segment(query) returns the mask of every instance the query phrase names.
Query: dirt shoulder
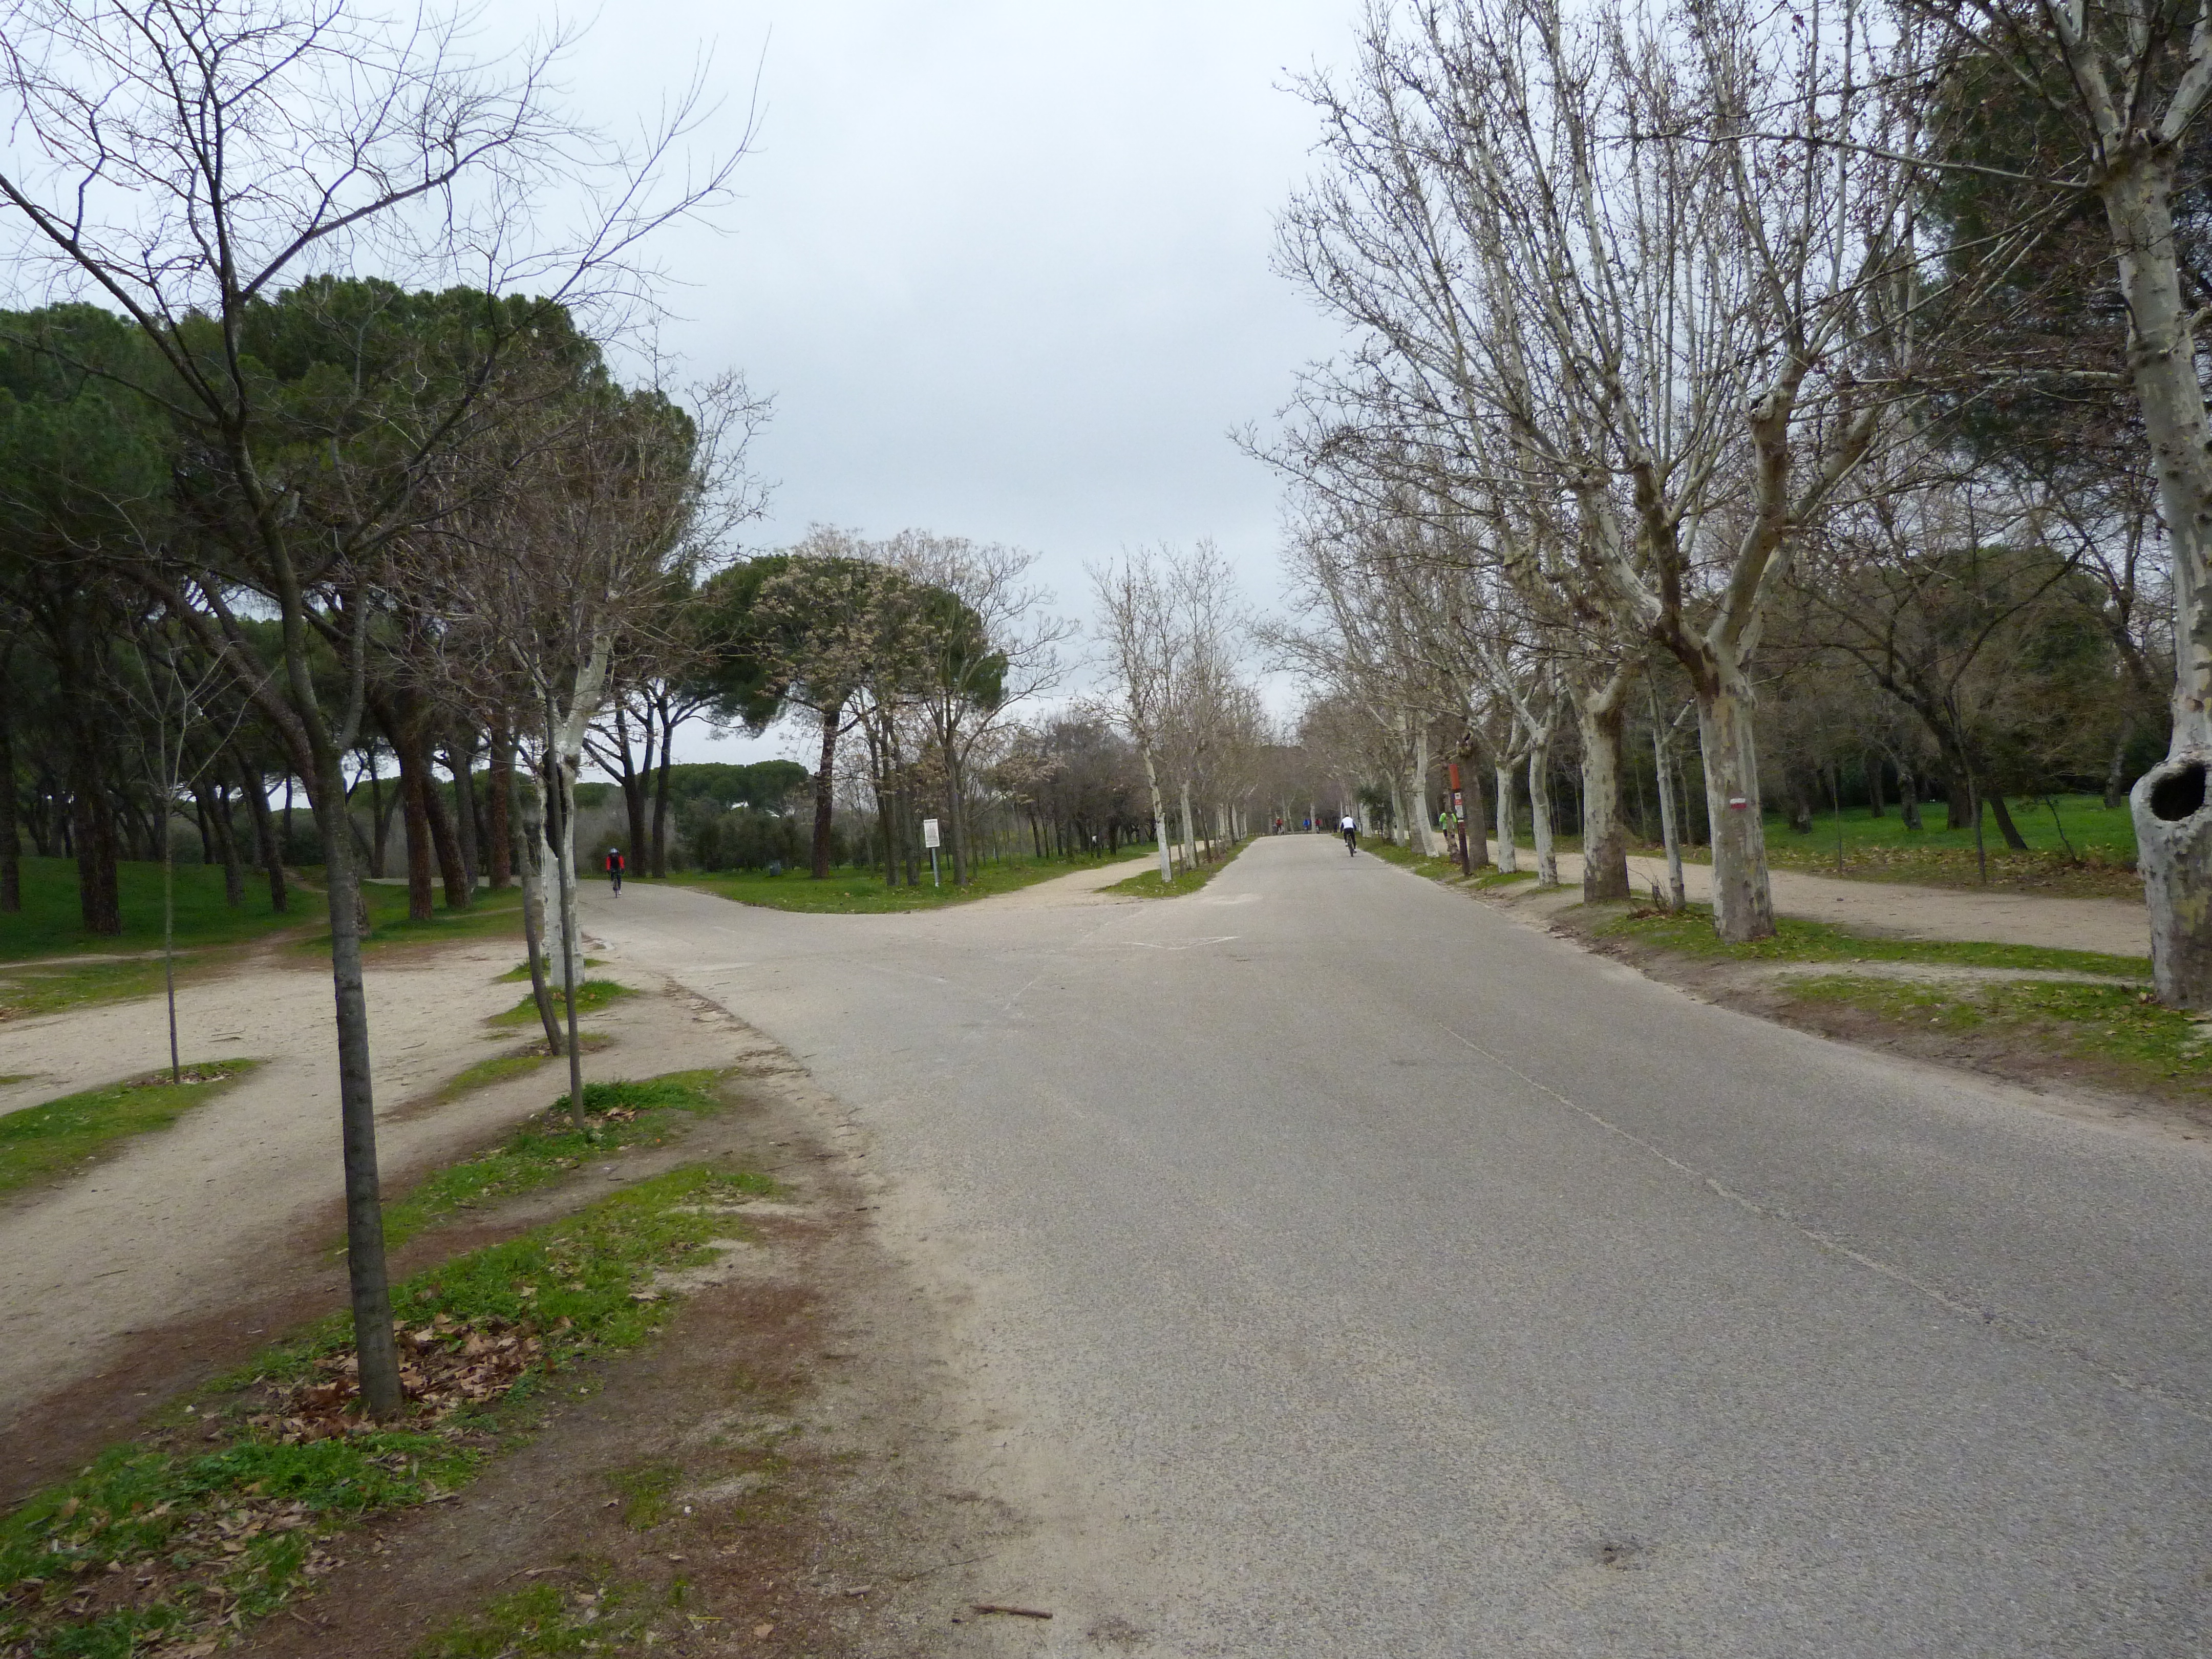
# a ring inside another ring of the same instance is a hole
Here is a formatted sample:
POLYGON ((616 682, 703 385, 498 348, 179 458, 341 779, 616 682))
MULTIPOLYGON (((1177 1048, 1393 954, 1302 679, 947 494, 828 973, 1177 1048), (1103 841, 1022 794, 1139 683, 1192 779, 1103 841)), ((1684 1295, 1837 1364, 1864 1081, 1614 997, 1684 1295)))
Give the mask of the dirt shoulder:
MULTIPOLYGON (((2069 897, 2002 890, 1974 891, 1818 876, 1795 870, 1774 869, 1769 877, 1777 913, 1911 939, 1986 941, 2144 957, 2149 951, 2148 917, 2141 902, 2112 898, 2069 897)), ((1639 856, 1629 860, 1632 884, 1640 894, 1664 886, 1668 876, 1663 859, 1639 856)), ((1710 866, 1685 866, 1686 895, 1692 903, 1709 902, 1710 866)), ((1583 871, 1580 854, 1563 853, 1558 857, 1562 883, 1578 888, 1583 871)), ((1534 854, 1521 848, 1522 868, 1534 869, 1534 854)))

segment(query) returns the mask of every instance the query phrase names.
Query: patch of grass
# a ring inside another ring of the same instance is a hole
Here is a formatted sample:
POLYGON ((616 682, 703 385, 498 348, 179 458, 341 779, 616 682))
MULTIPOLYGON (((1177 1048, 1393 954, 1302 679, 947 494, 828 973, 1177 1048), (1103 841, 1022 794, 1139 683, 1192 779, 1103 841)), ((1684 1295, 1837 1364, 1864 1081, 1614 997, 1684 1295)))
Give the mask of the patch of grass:
POLYGON ((852 867, 833 870, 828 878, 816 882, 802 870, 769 878, 764 872, 686 872, 669 878, 673 884, 696 888, 739 902, 799 912, 852 914, 895 912, 931 908, 1008 892, 1076 872, 1155 855, 1148 845, 1125 847, 1110 856, 1066 860, 1023 858, 983 860, 974 868, 969 886, 956 889, 946 868, 942 887, 933 887, 926 876, 919 887, 888 887, 879 873, 852 867))
POLYGON ((602 1581, 584 1590, 542 1583, 495 1599, 478 1611, 453 1621, 413 1650, 412 1659, 537 1659, 540 1656, 578 1654, 627 1645, 638 1635, 647 1618, 633 1590, 602 1581))
POLYGON ((336 1314, 205 1392, 162 1427, 106 1451, 80 1475, 40 1492, 0 1522, 0 1650, 35 1659, 64 1655, 119 1659, 155 1641, 210 1641, 264 1615, 335 1565, 326 1547, 345 1526, 375 1514, 441 1498, 470 1480, 505 1438, 526 1431, 528 1407, 548 1370, 643 1341, 664 1317, 654 1274, 711 1260, 710 1242, 736 1231, 719 1206, 763 1185, 763 1177, 696 1164, 643 1181, 565 1218, 418 1273, 394 1291, 394 1310, 413 1350, 459 1352, 487 1330, 523 1334, 504 1346, 520 1358, 495 1397, 378 1428, 347 1418, 326 1433, 300 1433, 283 1401, 322 1375, 344 1379, 350 1352, 350 1318, 336 1314))
MULTIPOLYGON (((162 937, 162 869, 159 861, 125 860, 118 866, 118 890, 124 929, 118 936, 95 935, 83 928, 75 861, 70 859, 27 856, 21 860, 22 909, 0 932, 0 961, 81 953, 126 953, 160 949, 162 937)), ((248 871, 241 906, 233 908, 225 901, 221 866, 179 863, 175 874, 175 939, 179 948, 236 943, 289 927, 314 924, 324 914, 320 895, 294 890, 289 914, 272 911, 265 877, 248 871)))
POLYGON ((592 1157, 632 1146, 663 1145, 678 1131, 684 1117, 709 1116, 725 1108, 714 1087, 723 1074, 710 1070, 670 1073, 649 1079, 586 1083, 585 1090, 586 1127, 580 1131, 572 1122, 567 1094, 518 1127, 507 1139, 478 1156, 438 1170, 384 1209, 386 1243, 393 1249, 461 1210, 477 1208, 553 1184, 592 1157))
MULTIPOLYGON (((162 994, 164 987, 163 965, 158 958, 96 963, 28 963, 0 971, 0 1019, 27 1018, 162 994)), ((196 961, 180 954, 176 963, 180 984, 196 961)))
MULTIPOLYGON (((530 976, 530 965, 526 960, 499 976, 494 982, 528 982, 530 976)), ((603 965, 604 959, 584 957, 580 964, 586 969, 603 965)), ((549 970, 549 980, 558 975, 552 970, 549 970)))
POLYGON ((532 1073, 552 1057, 542 1043, 535 1048, 501 1054, 474 1063, 457 1073, 441 1087, 437 1098, 447 1103, 473 1091, 532 1073))
POLYGON ((2148 979, 2151 969, 2148 958, 1987 942, 1915 940, 1869 937, 1832 925, 1780 917, 1775 937, 1741 945, 1723 941, 1714 931, 1709 907, 1692 906, 1674 915, 1638 908, 1599 921, 1593 930, 1601 937, 1632 940, 1681 954, 1748 961, 1804 962, 1918 962, 2000 969, 2068 971, 2148 979))
POLYGON ((1232 845, 1219 860, 1206 861, 1178 870, 1171 881, 1163 882, 1156 866, 1141 873, 1106 886, 1103 891, 1148 898, 1176 897, 1199 891, 1235 857, 1242 845, 1232 845))
POLYGON ((2148 992, 2127 987, 2035 981, 1938 983, 1836 975, 1790 983, 1786 994, 1806 1003, 1845 1003, 1899 1024, 1957 1035, 1989 1032, 2045 1047, 2071 1059, 2095 1061, 2153 1091, 2171 1092, 2178 1081, 2187 1092, 2212 1092, 2212 1055, 2206 1053, 2212 1025, 2153 1001, 2148 992))
MULTIPOLYGON (((1923 829, 1909 831, 1892 805, 1882 818, 1872 818, 1863 807, 1846 808, 1839 820, 1832 812, 1816 815, 1810 834, 1796 835, 1780 815, 1768 814, 1765 830, 1769 862, 1773 867, 1853 878, 1966 888, 1982 885, 1972 827, 1948 830, 1944 803, 1923 804, 1923 829), (1840 872, 1836 866, 1839 830, 1844 857, 1840 872)), ((1984 831, 1990 885, 2071 896, 2139 898, 2142 886, 2133 870, 2136 846, 2132 819, 2126 805, 2107 810, 2097 795, 2055 797, 2057 817, 2041 799, 2012 798, 2008 804, 2029 851, 2007 850, 1991 815, 1985 809, 1984 831)))
POLYGON ((186 1111, 207 1101, 245 1076, 258 1062, 243 1059, 197 1063, 184 1068, 184 1083, 171 1083, 167 1069, 125 1082, 71 1095, 0 1115, 0 1195, 40 1180, 73 1170, 120 1139, 167 1128, 186 1111))
MULTIPOLYGON (((577 985, 577 1011, 580 1017, 602 1009, 618 998, 634 994, 631 988, 608 979, 585 979, 577 985)), ((487 1023, 499 1027, 538 1024, 539 1018, 534 995, 526 995, 513 1008, 489 1018, 487 1023)), ((566 998, 557 983, 549 990, 557 1019, 565 1016, 566 998)))
POLYGON ((1455 860, 1447 857, 1430 857, 1418 853, 1410 848, 1391 842, 1376 840, 1363 842, 1359 850, 1431 879, 1443 880, 1457 880, 1459 873, 1455 860))
POLYGON ((622 1520, 633 1530, 650 1530, 669 1518, 672 1498, 683 1484, 684 1472, 678 1465, 665 1462, 653 1462, 616 1472, 609 1476, 610 1483, 622 1498, 622 1520))
POLYGON ((409 921, 407 893, 404 886, 365 884, 372 930, 364 943, 368 947, 396 946, 459 939, 520 935, 522 929, 521 894, 519 886, 501 890, 477 889, 468 908, 453 911, 439 903, 427 921, 409 921))

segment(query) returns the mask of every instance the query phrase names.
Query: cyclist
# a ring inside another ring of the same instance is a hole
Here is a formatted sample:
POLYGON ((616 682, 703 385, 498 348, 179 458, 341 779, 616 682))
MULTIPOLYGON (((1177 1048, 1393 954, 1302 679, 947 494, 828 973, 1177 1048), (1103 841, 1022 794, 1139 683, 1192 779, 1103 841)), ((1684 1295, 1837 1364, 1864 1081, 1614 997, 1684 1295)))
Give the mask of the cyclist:
POLYGON ((620 848, 610 847, 605 857, 605 866, 614 893, 619 894, 626 866, 625 860, 620 848))
POLYGON ((1347 811, 1340 819, 1340 829, 1346 845, 1349 855, 1356 856, 1358 828, 1356 817, 1347 811))

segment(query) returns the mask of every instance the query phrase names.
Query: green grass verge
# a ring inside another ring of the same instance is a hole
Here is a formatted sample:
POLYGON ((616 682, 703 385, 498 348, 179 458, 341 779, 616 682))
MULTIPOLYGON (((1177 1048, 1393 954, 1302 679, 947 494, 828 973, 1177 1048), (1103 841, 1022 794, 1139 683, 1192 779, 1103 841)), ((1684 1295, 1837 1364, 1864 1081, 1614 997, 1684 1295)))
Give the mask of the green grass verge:
POLYGON ((2090 1062, 2146 1091, 2212 1093, 2212 1055, 2206 1052, 2212 1026, 2153 1001, 2148 992, 2126 987, 2031 981, 1939 983, 1837 975, 1791 982, 1786 994, 1802 1004, 1845 1004, 1898 1024, 1960 1036, 1983 1033, 2090 1062))
MULTIPOLYGON (((602 1009, 617 999, 634 994, 631 988, 608 979, 586 979, 577 985, 576 1009, 580 1017, 602 1009)), ((514 1007, 489 1018, 487 1023, 500 1027, 538 1024, 539 1018, 534 994, 523 997, 514 1007)), ((565 1016, 566 997, 557 985, 550 988, 550 995, 556 1018, 565 1016)))
MULTIPOLYGON (((1984 884, 1972 827, 1948 830, 1943 802, 1923 805, 1923 830, 1907 830, 1893 806, 1881 818, 1872 818, 1863 807, 1818 815, 1808 835, 1796 834, 1778 815, 1768 814, 1765 830, 1769 862, 1774 867, 1849 878, 1966 888, 1984 884), (1837 867, 1839 840, 1843 867, 1837 867)), ((2071 795, 2044 799, 2015 798, 2008 802, 2028 851, 2006 849, 1992 817, 1985 812, 1983 839, 1988 859, 1989 885, 2066 896, 2140 898, 2141 884, 2133 870, 2136 846, 2132 821, 2126 805, 2107 810, 2097 796, 2071 795)))
MULTIPOLYGON (((364 945, 371 949, 439 942, 453 939, 520 936, 522 931, 521 891, 517 886, 501 890, 477 889, 468 908, 453 911, 438 903, 427 921, 409 921, 405 887, 368 884, 362 889, 367 895, 372 929, 364 945)), ((327 927, 321 927, 307 948, 324 950, 327 927)))
MULTIPOLYGON (((0 969, 0 1009, 4 1009, 4 1018, 27 1018, 162 994, 165 981, 162 962, 158 958, 98 963, 31 963, 0 969)), ((176 964, 180 983, 198 963, 196 958, 179 954, 176 964)))
POLYGON ((1533 867, 1503 873, 1490 866, 1480 867, 1472 877, 1461 876, 1455 857, 1428 857, 1392 842, 1364 842, 1361 850, 1429 878, 1478 890, 1504 887, 1522 883, 1534 883, 1537 878, 1533 867))
POLYGON ((1152 854, 1156 864, 1139 874, 1108 885, 1102 891, 1146 898, 1162 898, 1185 896, 1200 890, 1235 858, 1243 843, 1231 846, 1225 856, 1216 861, 1204 861, 1179 870, 1171 880, 1163 882, 1156 865, 1157 853, 1152 854))
POLYGON ((2149 958, 1986 942, 1909 940, 1865 936, 1834 925, 1780 918, 1774 937, 1743 945, 1724 941, 1714 932, 1709 907, 1692 906, 1674 915, 1638 908, 1597 920, 1593 930, 1599 937, 1626 939, 1681 954, 1745 961, 1797 962, 1915 962, 1999 969, 2058 970, 2148 979, 2149 958))
POLYGON ((184 1068, 185 1082, 171 1083, 167 1069, 104 1088, 83 1091, 0 1115, 0 1195, 73 1170, 120 1139, 167 1128, 185 1112, 215 1097, 250 1072, 258 1061, 242 1059, 196 1063, 184 1068))
POLYGON ((678 1132, 684 1119, 714 1115, 726 1107, 716 1086, 723 1073, 696 1070, 646 1079, 587 1083, 584 1088, 586 1127, 574 1127, 565 1093, 550 1107, 523 1122, 503 1142, 473 1158, 434 1172, 384 1209, 386 1244, 393 1249, 461 1210, 477 1208, 554 1183, 591 1157, 633 1146, 662 1146, 678 1132))
MULTIPOLYGON (((75 861, 63 858, 25 857, 21 860, 22 908, 0 932, 0 961, 76 953, 132 952, 159 949, 162 940, 162 870, 160 863, 131 860, 118 864, 118 890, 124 928, 120 936, 94 935, 83 929, 75 861)), ((313 924, 322 918, 324 901, 319 893, 293 890, 288 914, 272 911, 265 876, 249 871, 241 905, 234 908, 225 903, 222 867, 192 864, 175 866, 175 939, 179 948, 238 943, 285 928, 313 924)))
POLYGON ((686 872, 670 878, 672 883, 704 890, 739 902, 799 912, 848 914, 890 913, 932 908, 1004 893, 1081 871, 1154 855, 1148 846, 1125 847, 1114 854, 1092 860, 1017 859, 986 860, 975 867, 969 885, 956 889, 946 869, 942 887, 932 887, 926 875, 920 887, 890 887, 878 872, 850 868, 834 870, 825 880, 816 881, 801 871, 771 878, 762 872, 686 872))
POLYGON ((334 1419, 325 1432, 302 1432, 297 1402, 343 1388, 350 1320, 335 1315, 204 1393, 161 1427, 105 1452, 78 1476, 41 1491, 0 1522, 0 1649, 27 1659, 123 1659, 155 1643, 212 1642, 269 1613, 334 1565, 326 1547, 344 1528, 370 1516, 433 1500, 464 1485, 502 1444, 528 1430, 532 1405, 554 1374, 592 1355, 635 1346, 659 1327, 665 1304, 647 1285, 656 1273, 712 1260, 709 1241, 738 1231, 715 1205, 769 1187, 763 1177, 696 1164, 643 1181, 570 1217, 422 1272, 395 1289, 393 1302, 412 1367, 467 1365, 479 1351, 508 1356, 495 1391, 380 1429, 334 1419))
MULTIPOLYGON (((496 978, 495 983, 528 982, 530 976, 530 965, 526 960, 496 978)), ((604 959, 584 957, 580 964, 586 969, 604 964, 604 959)))

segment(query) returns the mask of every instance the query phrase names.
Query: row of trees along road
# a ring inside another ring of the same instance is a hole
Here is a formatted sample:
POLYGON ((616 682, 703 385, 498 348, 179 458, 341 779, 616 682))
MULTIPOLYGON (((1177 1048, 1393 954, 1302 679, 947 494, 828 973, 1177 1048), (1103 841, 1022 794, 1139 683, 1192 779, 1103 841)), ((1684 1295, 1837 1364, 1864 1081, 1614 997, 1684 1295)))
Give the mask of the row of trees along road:
MULTIPOLYGON (((1876 779, 1933 780, 1981 805, 2035 773, 2140 775, 2130 796, 2162 998, 2212 1008, 2212 471, 2197 328, 2204 317, 2202 106, 2212 90, 2212 9, 2027 7, 1991 0, 1864 0, 1787 15, 1734 3, 1634 7, 1613 0, 1416 0, 1369 8, 1352 68, 1304 82, 1322 125, 1322 170, 1282 218, 1280 266, 1351 330, 1352 349, 1308 373, 1271 458, 1292 481, 1304 623, 1277 636, 1283 659, 1311 668, 1321 702, 1359 714, 1392 787, 1422 797, 1432 739, 1486 768, 1502 808, 1565 746, 1578 758, 1588 896, 1627 893, 1622 791, 1626 733, 1640 724, 1668 774, 1693 713, 1719 933, 1737 941, 1771 933, 1760 734, 1790 746, 1788 769, 1834 777, 1844 744, 1883 750, 1876 779), (1865 695, 1799 719, 1791 704, 1840 678, 1865 695)), ((1538 787, 1537 856, 1553 878, 1538 787)))
MULTIPOLYGON (((137 685, 182 673, 196 695, 170 701, 192 775, 252 805, 272 885, 283 880, 264 815, 271 770, 300 785, 319 832, 336 1010, 350 1283, 363 1401, 380 1416, 400 1407, 382 1239, 349 763, 373 724, 398 754, 413 849, 449 848, 448 902, 468 902, 459 825, 441 837, 426 753, 489 740, 495 776, 519 781, 521 856, 545 865, 552 913, 566 915, 574 862, 565 825, 584 733, 623 641, 651 635, 657 607, 750 502, 738 462, 758 406, 732 383, 702 389, 689 408, 617 381, 599 343, 651 302, 642 246, 658 227, 724 198, 732 161, 670 168, 696 108, 688 98, 641 144, 618 144, 574 123, 550 91, 558 38, 479 59, 454 21, 430 14, 393 18, 278 0, 133 6, 32 0, 10 10, 0 75, 10 136, 0 167, 11 270, 57 301, 0 318, 8 650, 39 655, 59 719, 88 921, 107 925, 119 801, 100 758, 137 685)), ((165 832, 174 772, 155 806, 165 832)))
POLYGON ((1260 780, 1260 769, 1271 734, 1258 691, 1241 670, 1242 646, 1250 629, 1227 561, 1214 544, 1201 541, 1194 549, 1139 549, 1091 571, 1101 630, 1098 667, 1108 690, 1103 704, 1133 743, 1144 768, 1163 882, 1173 878, 1170 802, 1188 867, 1197 863, 1200 817, 1211 817, 1210 840, 1235 841, 1248 832, 1243 819, 1260 780))

